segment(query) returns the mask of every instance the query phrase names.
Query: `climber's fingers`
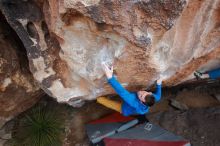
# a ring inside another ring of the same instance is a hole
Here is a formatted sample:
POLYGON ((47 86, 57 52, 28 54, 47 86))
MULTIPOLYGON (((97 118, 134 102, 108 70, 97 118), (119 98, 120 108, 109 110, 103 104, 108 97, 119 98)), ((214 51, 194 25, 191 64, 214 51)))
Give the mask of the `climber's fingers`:
POLYGON ((113 72, 113 66, 111 66, 111 72, 113 72))
POLYGON ((103 70, 105 70, 107 72, 113 72, 113 66, 109 67, 106 63, 102 63, 103 70))
POLYGON ((105 72, 109 70, 108 65, 107 67, 106 63, 102 63, 102 67, 105 72))

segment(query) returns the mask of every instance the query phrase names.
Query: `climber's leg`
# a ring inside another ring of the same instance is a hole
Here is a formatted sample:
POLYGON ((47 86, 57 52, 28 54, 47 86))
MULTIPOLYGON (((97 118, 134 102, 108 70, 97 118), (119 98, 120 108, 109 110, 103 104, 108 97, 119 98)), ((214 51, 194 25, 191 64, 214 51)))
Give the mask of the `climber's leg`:
POLYGON ((220 78, 220 68, 213 70, 208 72, 208 74, 211 79, 215 79, 220 78))
POLYGON ((122 103, 120 102, 114 101, 106 97, 98 97, 97 100, 97 102, 111 109, 119 112, 122 113, 121 111, 121 107, 122 103))
POLYGON ((210 77, 208 73, 202 73, 198 71, 196 71, 195 70, 194 75, 198 81, 200 79, 205 79, 210 78, 210 77))

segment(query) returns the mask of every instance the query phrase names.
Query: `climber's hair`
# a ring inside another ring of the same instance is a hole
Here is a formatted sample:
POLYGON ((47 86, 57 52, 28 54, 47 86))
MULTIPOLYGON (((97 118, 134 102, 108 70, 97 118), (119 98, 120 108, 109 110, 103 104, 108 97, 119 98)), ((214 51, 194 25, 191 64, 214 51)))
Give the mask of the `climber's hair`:
POLYGON ((149 106, 149 107, 154 105, 155 103, 155 97, 152 95, 148 95, 146 96, 145 97, 145 103, 143 103, 147 106, 149 106))

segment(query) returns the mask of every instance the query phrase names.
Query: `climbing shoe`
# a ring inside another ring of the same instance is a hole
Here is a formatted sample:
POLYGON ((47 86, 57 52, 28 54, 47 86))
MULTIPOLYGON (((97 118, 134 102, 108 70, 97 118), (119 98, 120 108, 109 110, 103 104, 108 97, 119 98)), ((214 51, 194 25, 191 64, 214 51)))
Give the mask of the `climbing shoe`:
POLYGON ((194 75, 198 81, 199 80, 202 79, 202 75, 204 74, 200 73, 202 72, 196 71, 195 70, 194 75))

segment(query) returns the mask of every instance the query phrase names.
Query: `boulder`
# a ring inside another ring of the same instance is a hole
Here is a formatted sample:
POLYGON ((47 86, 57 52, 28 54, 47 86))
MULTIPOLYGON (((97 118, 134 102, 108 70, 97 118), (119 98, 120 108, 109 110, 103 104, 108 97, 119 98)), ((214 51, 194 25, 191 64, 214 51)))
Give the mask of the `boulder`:
POLYGON ((0 47, 1 45, 0 54, 0 106, 0 128, 8 121, 22 112, 26 110, 35 104, 39 99, 43 93, 42 91, 34 79, 33 76, 29 70, 27 57, 25 53, 25 50, 21 42, 13 31, 6 22, 2 15, 0 15, 0 47))
POLYGON ((121 1, 113 0, 27 0, 13 1, 15 0, 1 0, 0 7, 8 22, 18 35, 26 48, 29 61, 30 70, 42 89, 49 95, 57 99, 58 102, 66 102, 74 106, 84 100, 92 100, 99 96, 114 93, 107 83, 101 68, 101 62, 106 62, 110 64, 114 64, 115 69, 115 73, 119 81, 129 90, 139 90, 145 87, 153 84, 156 79, 161 75, 166 76, 165 86, 172 86, 193 78, 193 72, 199 68, 208 69, 210 62, 217 61, 217 67, 219 67, 220 41, 220 0, 175 0, 166 0, 162 1, 148 0, 121 1))

